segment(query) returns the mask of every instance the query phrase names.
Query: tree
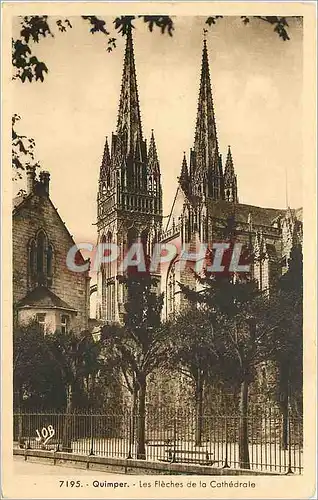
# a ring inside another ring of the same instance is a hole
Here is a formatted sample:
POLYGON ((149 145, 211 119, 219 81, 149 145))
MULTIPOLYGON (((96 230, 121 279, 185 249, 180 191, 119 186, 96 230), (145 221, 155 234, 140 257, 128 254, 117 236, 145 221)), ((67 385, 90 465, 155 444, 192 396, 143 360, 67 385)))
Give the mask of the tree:
POLYGON ((169 348, 169 334, 166 325, 161 324, 160 315, 164 298, 156 292, 156 279, 147 273, 133 273, 129 272, 126 277, 121 277, 121 282, 125 285, 127 292, 127 300, 125 306, 126 312, 124 316, 123 326, 117 325, 102 327, 102 339, 105 351, 112 352, 119 365, 128 389, 133 397, 132 415, 133 423, 137 417, 137 458, 146 459, 145 444, 146 407, 147 377, 158 367, 166 361, 169 348))
POLYGON ((248 401, 249 387, 255 376, 255 367, 268 356, 268 343, 263 331, 259 327, 259 320, 264 303, 264 299, 259 291, 255 282, 251 280, 241 280, 237 276, 235 281, 223 276, 219 277, 209 276, 201 277, 197 275, 197 280, 204 289, 200 292, 195 292, 182 285, 181 290, 190 301, 204 305, 210 315, 212 324, 217 335, 215 342, 215 348, 222 363, 221 368, 224 381, 237 379, 240 385, 239 453, 240 468, 250 468, 248 444, 248 401))
POLYGON ((28 411, 46 411, 53 407, 56 409, 62 408, 64 403, 64 397, 63 386, 59 372, 50 357, 46 340, 38 324, 34 321, 30 321, 27 325, 14 325, 13 332, 13 377, 14 409, 18 414, 18 440, 21 447, 25 444, 23 438, 27 429, 23 429, 23 412, 28 411))
POLYGON ((264 328, 268 330, 271 337, 273 347, 272 352, 272 358, 278 369, 278 396, 277 400, 281 409, 283 417, 282 426, 282 438, 281 440, 283 448, 287 449, 288 445, 288 429, 289 409, 291 402, 291 393, 295 399, 298 394, 301 406, 302 395, 303 351, 303 334, 302 330, 303 314, 303 273, 302 250, 300 245, 294 245, 291 252, 288 264, 288 270, 279 280, 275 289, 270 296, 270 301, 264 323, 264 328))
POLYGON ((51 358, 59 369, 66 393, 66 412, 63 433, 63 451, 71 451, 71 416, 75 406, 74 403, 77 391, 82 389, 84 379, 90 376, 95 376, 99 370, 99 344, 94 341, 90 333, 85 331, 78 334, 74 332, 63 333, 57 330, 54 334, 47 336, 49 351, 51 358))
MULTIPOLYGON (((228 243, 229 247, 224 252, 222 262, 225 269, 221 272, 210 272, 206 270, 200 275, 193 271, 200 290, 194 290, 187 286, 179 283, 180 289, 190 303, 203 307, 209 315, 216 335, 214 348, 219 354, 219 358, 223 363, 222 369, 224 380, 239 380, 240 390, 239 453, 239 460, 241 468, 250 468, 248 441, 248 403, 249 387, 255 376, 255 369, 258 364, 269 356, 269 344, 266 331, 261 330, 261 323, 266 306, 267 300, 259 289, 257 283, 251 278, 250 273, 238 273, 230 271, 230 264, 237 237, 237 231, 235 217, 230 215, 220 233, 221 240, 228 243)), ((243 249, 240 263, 251 263, 253 259, 250 244, 243 249)), ((208 261, 215 258, 215 250, 209 250, 207 256, 208 261)))
POLYGON ((61 378, 56 366, 51 361, 47 342, 38 324, 34 321, 30 321, 28 324, 24 325, 15 326, 13 332, 13 379, 15 399, 15 405, 19 412, 28 409, 46 410, 52 407, 61 408, 64 404, 61 378))
POLYGON ((173 345, 171 360, 172 364, 176 366, 179 371, 193 382, 194 386, 194 398, 196 414, 195 439, 195 445, 201 446, 203 421, 203 395, 205 386, 208 381, 219 381, 220 375, 220 368, 219 351, 217 347, 217 337, 214 326, 211 322, 211 319, 205 311, 194 308, 190 308, 181 312, 170 325, 171 331, 171 338, 173 345))
POLYGON ((29 138, 23 135, 19 134, 16 127, 17 122, 21 120, 21 116, 14 114, 12 118, 12 158, 13 180, 21 179, 24 171, 31 167, 39 168, 39 163, 35 161, 35 142, 33 138, 29 138))

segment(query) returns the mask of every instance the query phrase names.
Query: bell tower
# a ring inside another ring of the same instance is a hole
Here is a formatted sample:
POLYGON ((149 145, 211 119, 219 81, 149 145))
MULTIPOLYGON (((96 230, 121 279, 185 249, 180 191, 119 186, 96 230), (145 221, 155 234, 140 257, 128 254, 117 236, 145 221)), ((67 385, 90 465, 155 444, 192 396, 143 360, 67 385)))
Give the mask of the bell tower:
POLYGON ((131 244, 137 241, 142 241, 146 254, 150 255, 154 244, 160 241, 162 221, 162 193, 160 167, 154 135, 152 131, 148 149, 143 137, 137 83, 132 32, 131 27, 126 36, 126 43, 116 133, 112 135, 110 149, 106 138, 99 178, 97 201, 97 217, 98 243, 113 243, 119 247, 120 259, 111 263, 101 265, 97 273, 97 305, 96 317, 107 322, 120 322, 125 311, 124 306, 127 291, 118 278, 121 274, 120 263, 131 244))

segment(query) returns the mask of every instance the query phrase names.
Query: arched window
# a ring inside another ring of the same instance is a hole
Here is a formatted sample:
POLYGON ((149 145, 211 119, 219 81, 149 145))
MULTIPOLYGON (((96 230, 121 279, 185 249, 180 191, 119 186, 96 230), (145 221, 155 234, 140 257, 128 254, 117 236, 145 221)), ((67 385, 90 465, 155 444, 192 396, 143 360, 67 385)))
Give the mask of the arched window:
POLYGON ((37 280, 39 285, 44 285, 45 283, 46 265, 45 261, 46 243, 46 239, 45 235, 43 231, 38 232, 37 241, 37 280))
POLYGON ((167 282, 167 312, 168 316, 174 314, 176 310, 176 282, 175 269, 175 265, 173 262, 168 273, 167 282))
POLYGON ((52 244, 49 242, 44 230, 39 230, 35 239, 31 239, 29 243, 28 256, 28 266, 29 286, 32 287, 41 285, 44 286, 51 286, 54 272, 54 252, 52 244))
POLYGON ((47 255, 47 284, 50 285, 52 284, 53 270, 53 248, 51 244, 48 244, 47 255))
MULTIPOLYGON (((107 278, 110 278, 112 274, 112 263, 110 260, 107 264, 107 278)), ((112 241, 112 235, 111 231, 108 231, 107 234, 106 242, 110 244, 112 241)))
POLYGON ((31 240, 30 244, 29 245, 29 275, 31 284, 33 284, 36 278, 36 244, 35 240, 31 240))

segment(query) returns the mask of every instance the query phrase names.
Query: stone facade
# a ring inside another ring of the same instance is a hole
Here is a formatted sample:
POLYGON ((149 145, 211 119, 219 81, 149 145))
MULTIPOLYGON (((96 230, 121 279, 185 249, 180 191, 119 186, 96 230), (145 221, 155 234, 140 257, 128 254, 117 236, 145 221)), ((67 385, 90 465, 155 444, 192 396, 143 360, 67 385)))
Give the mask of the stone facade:
MULTIPOLYGON (((46 331, 53 331, 57 329, 68 330, 84 330, 88 327, 89 307, 89 271, 83 272, 73 272, 67 267, 66 258, 69 251, 75 244, 73 239, 49 197, 49 173, 41 172, 39 181, 35 177, 35 172, 31 170, 27 174, 28 191, 26 195, 15 198, 13 212, 13 300, 14 320, 26 323, 33 319, 38 319, 46 331)), ((79 252, 76 255, 76 263, 85 263, 83 258, 79 252)))

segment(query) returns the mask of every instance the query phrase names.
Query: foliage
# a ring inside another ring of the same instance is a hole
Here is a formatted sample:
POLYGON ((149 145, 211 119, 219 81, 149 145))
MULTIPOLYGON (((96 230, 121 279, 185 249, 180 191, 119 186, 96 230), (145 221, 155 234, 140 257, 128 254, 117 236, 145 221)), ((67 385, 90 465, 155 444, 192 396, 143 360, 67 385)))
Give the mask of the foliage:
POLYGON ((242 381, 246 376, 251 381, 254 375, 254 367, 265 358, 267 354, 265 333, 259 328, 258 319, 264 306, 264 299, 253 280, 243 281, 238 278, 234 282, 226 276, 215 277, 215 275, 203 276, 196 275, 196 279, 202 288, 200 292, 196 292, 185 286, 180 284, 181 292, 187 297, 190 302, 199 304, 206 313, 214 329, 213 346, 218 355, 219 363, 224 382, 228 383, 242 381))
POLYGON ((150 275, 142 275, 132 274, 121 280, 127 289, 127 301, 125 305, 124 326, 113 325, 102 327, 102 339, 105 350, 111 358, 115 358, 121 369, 129 390, 133 393, 133 385, 138 382, 141 375, 146 376, 165 361, 167 349, 168 329, 161 324, 160 317, 163 301, 163 296, 156 293, 156 284, 150 275))
POLYGON ((73 402, 79 407, 87 406, 87 398, 85 398, 84 381, 97 374, 100 367, 99 362, 99 345, 93 341, 90 335, 86 331, 79 334, 71 333, 62 333, 58 331, 53 334, 44 335, 36 321, 14 329, 14 344, 13 348, 14 354, 14 386, 16 395, 20 394, 18 404, 30 407, 45 408, 61 408, 66 406, 67 387, 71 386, 73 402), (21 402, 21 394, 23 399, 21 402))
POLYGON ((172 356, 172 360, 183 374, 191 378, 196 378, 199 369, 201 373, 201 376, 205 379, 209 378, 213 379, 218 370, 219 360, 219 354, 216 348, 216 336, 214 327, 210 320, 209 316, 203 311, 196 308, 189 308, 179 313, 171 325, 171 330, 176 333, 171 335, 174 347, 172 356))
MULTIPOLYGON (((270 16, 241 16, 242 21, 245 25, 249 24, 251 19, 255 18, 265 22, 273 26, 273 29, 283 41, 290 40, 290 37, 287 30, 289 26, 288 22, 286 17, 270 16)), ((217 19, 223 18, 223 16, 212 16, 207 18, 206 23, 210 26, 216 23, 217 19)), ((298 16, 299 20, 302 18, 298 16)))
POLYGON ((160 317, 163 301, 162 295, 157 295, 156 281, 148 272, 138 273, 130 269, 127 276, 119 278, 127 293, 127 300, 125 305, 124 326, 105 326, 102 330, 102 339, 105 351, 111 352, 113 357, 118 363, 127 386, 133 397, 132 404, 133 426, 137 418, 137 458, 146 459, 145 444, 146 392, 147 388, 147 376, 166 361, 169 344, 169 336, 167 326, 161 324, 160 317))
POLYGON ((60 374, 56 366, 52 361, 48 349, 48 345, 45 337, 36 322, 31 322, 30 324, 14 328, 13 341, 13 370, 14 390, 16 397, 16 404, 22 408, 29 408, 46 409, 52 407, 59 409, 64 405, 64 390, 60 374))
MULTIPOLYGON (((54 30, 63 34, 73 27, 69 19, 65 18, 54 21, 48 16, 23 16, 20 21, 20 29, 19 38, 12 40, 12 62, 15 72, 13 79, 18 79, 24 82, 40 81, 43 82, 45 77, 49 70, 45 62, 39 60, 33 53, 34 44, 38 44, 42 39, 55 36, 54 30)), ((99 33, 105 37, 107 41, 106 48, 107 52, 111 52, 116 46, 116 37, 110 34, 106 26, 106 21, 96 16, 81 16, 82 19, 89 24, 89 30, 91 34, 99 33)), ((148 26, 149 30, 152 32, 155 26, 159 28, 163 34, 166 30, 171 37, 174 29, 172 18, 166 16, 137 16, 143 19, 148 26)), ((115 31, 123 36, 133 27, 132 22, 136 16, 121 16, 114 19, 113 23, 115 31)))
POLYGON ((272 354, 272 358, 278 367, 279 380, 278 391, 278 402, 284 401, 284 392, 287 390, 289 394, 285 395, 288 400, 291 393, 295 396, 302 397, 303 350, 303 274, 302 251, 300 245, 296 245, 292 248, 289 260, 287 272, 280 279, 276 289, 271 295, 268 309, 264 324, 264 327, 271 331, 271 339, 273 347, 272 354))
MULTIPOLYGON (((54 31, 64 33, 73 27, 68 18, 53 20, 48 16, 23 16, 20 21, 20 31, 18 39, 12 39, 12 62, 15 69, 14 79, 20 79, 23 83, 27 81, 32 82, 33 80, 43 82, 45 75, 49 71, 45 62, 39 60, 33 53, 33 45, 39 43, 43 38, 55 36, 54 31)), ((99 33, 107 39, 106 50, 110 53, 116 46, 116 36, 121 35, 125 36, 129 29, 134 28, 133 22, 140 18, 147 24, 149 31, 152 32, 156 26, 163 34, 168 33, 171 37, 175 28, 175 20, 168 16, 123 16, 114 18, 113 22, 115 35, 111 34, 106 25, 106 21, 101 18, 94 16, 81 16, 82 20, 86 21, 89 25, 89 30, 91 34, 99 33)), ((274 31, 284 41, 291 39, 288 32, 288 22, 286 17, 268 16, 241 16, 243 23, 246 24, 250 23, 251 19, 255 18, 273 26, 274 31)), ((220 19, 224 16, 211 16, 206 19, 206 24, 210 27, 220 19)))
MULTIPOLYGON (((12 40, 12 62, 14 70, 13 80, 19 80, 23 83, 37 81, 43 82, 49 70, 45 62, 38 59, 34 52, 34 47, 47 37, 55 37, 55 32, 63 34, 73 27, 69 19, 63 18, 55 20, 45 14, 44 16, 25 16, 20 18, 20 25, 19 36, 12 40)), ((172 36, 175 29, 175 20, 168 16, 122 16, 114 18, 113 23, 114 35, 106 26, 106 21, 96 16, 81 16, 82 20, 88 23, 90 34, 98 33, 106 39, 106 49, 109 53, 115 48, 118 35, 125 36, 129 30, 135 28, 134 23, 141 18, 151 33, 156 26, 162 34, 167 33, 172 36)), ((39 163, 34 163, 34 140, 18 134, 15 125, 16 121, 21 118, 15 114, 12 120, 12 162, 14 179, 22 177, 22 172, 30 165, 39 163)), ((284 40, 289 40, 287 17, 265 16, 252 16, 272 25, 278 36, 284 40)), ((206 19, 206 25, 211 26, 224 16, 211 16, 206 19)), ((243 23, 248 24, 253 17, 241 16, 243 23)))
POLYGON ((22 178, 22 172, 31 167, 39 168, 39 163, 35 161, 35 156, 34 152, 35 146, 35 142, 33 138, 29 138, 25 136, 18 133, 16 126, 17 122, 20 121, 21 117, 15 113, 12 118, 12 160, 13 176, 13 180, 20 178, 22 178))
POLYGON ((70 332, 64 333, 58 330, 53 334, 47 336, 49 351, 51 358, 55 363, 59 370, 64 384, 75 387, 76 383, 91 375, 97 374, 100 366, 98 357, 99 355, 99 344, 94 341, 90 333, 85 331, 78 334, 74 332, 70 332))

